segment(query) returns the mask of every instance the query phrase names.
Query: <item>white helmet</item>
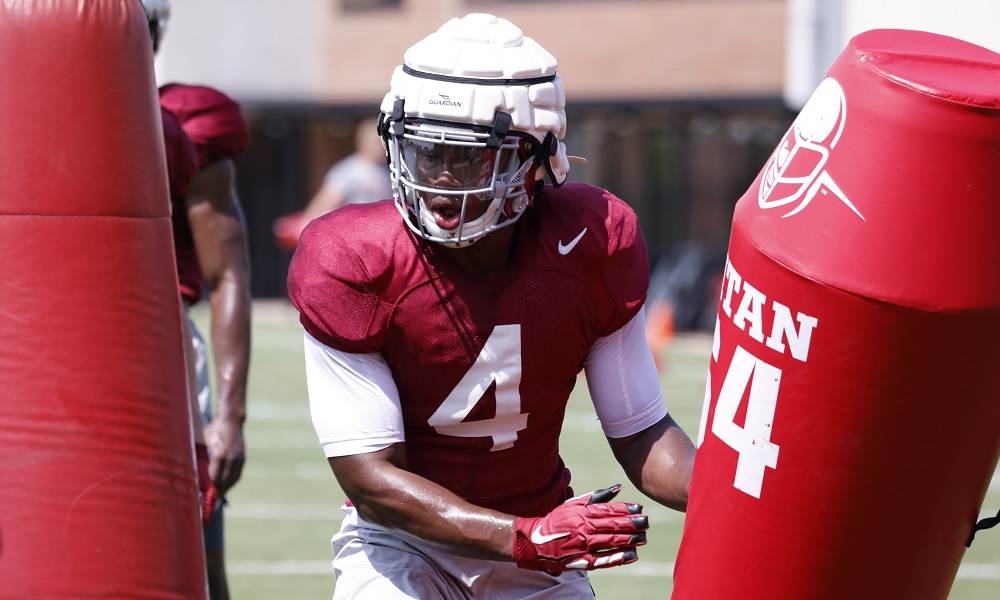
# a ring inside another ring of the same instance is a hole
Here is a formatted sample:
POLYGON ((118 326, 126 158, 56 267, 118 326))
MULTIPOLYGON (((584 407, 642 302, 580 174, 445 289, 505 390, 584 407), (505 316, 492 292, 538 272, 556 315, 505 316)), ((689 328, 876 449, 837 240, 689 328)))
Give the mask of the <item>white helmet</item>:
POLYGON ((395 201, 408 226, 424 239, 457 247, 465 246, 496 229, 514 223, 527 208, 542 185, 542 174, 535 171, 541 165, 555 187, 564 183, 570 166, 563 140, 566 132, 565 95, 554 57, 512 23, 487 14, 471 14, 461 19, 455 18, 405 52, 403 65, 396 67, 382 104, 378 130, 386 145, 395 201), (469 198, 489 204, 480 216, 481 205, 472 205, 469 198))
POLYGON ((158 51, 158 47, 164 35, 170 14, 170 0, 140 0, 147 19, 152 40, 154 53, 158 51))

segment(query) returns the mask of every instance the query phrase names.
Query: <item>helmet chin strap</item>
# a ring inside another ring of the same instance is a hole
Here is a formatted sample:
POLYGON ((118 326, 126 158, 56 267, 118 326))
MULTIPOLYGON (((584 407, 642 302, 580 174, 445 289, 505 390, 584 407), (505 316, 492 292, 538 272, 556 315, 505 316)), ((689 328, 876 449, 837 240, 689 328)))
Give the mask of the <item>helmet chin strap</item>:
MULTIPOLYGON (((543 165, 553 186, 558 187, 562 184, 557 181, 548 160, 559 152, 559 139, 551 132, 547 132, 545 138, 538 144, 537 149, 533 154, 534 159, 543 165)), ((513 120, 510 113, 498 110, 495 114, 489 138, 486 143, 487 149, 499 149, 503 141, 509 133, 513 120)), ((531 196, 535 194, 535 190, 530 190, 531 196)))
POLYGON ((551 183, 555 188, 560 186, 566 181, 559 182, 553 172, 549 159, 557 154, 559 150, 559 141, 551 131, 547 133, 536 155, 538 159, 544 167, 549 177, 551 183))

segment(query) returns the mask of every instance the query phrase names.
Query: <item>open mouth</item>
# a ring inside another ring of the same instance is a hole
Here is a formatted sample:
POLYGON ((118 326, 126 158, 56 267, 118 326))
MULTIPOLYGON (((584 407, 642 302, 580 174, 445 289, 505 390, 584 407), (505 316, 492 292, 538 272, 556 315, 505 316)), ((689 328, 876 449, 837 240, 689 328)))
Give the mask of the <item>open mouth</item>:
POLYGON ((456 230, 460 224, 461 218, 462 200, 454 197, 436 196, 426 203, 426 206, 433 216, 438 227, 448 231, 456 230))

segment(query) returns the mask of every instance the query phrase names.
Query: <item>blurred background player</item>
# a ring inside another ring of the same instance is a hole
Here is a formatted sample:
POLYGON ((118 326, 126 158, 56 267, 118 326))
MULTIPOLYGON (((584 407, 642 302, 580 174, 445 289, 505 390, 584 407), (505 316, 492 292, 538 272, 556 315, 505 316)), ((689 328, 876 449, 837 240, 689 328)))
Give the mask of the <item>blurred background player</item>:
MULTIPOLYGON (((193 437, 203 521, 207 525, 214 511, 218 493, 210 474, 209 462, 202 417, 198 402, 196 362, 196 351, 193 345, 193 332, 189 319, 182 319, 185 346, 184 353, 188 374, 189 394, 193 437)), ((197 155, 194 145, 185 133, 175 115, 165 108, 160 108, 166 158, 170 201, 172 214, 180 211, 188 191, 189 183, 197 171, 197 155)))
POLYGON ((644 329, 643 306, 650 276, 646 248, 634 211, 606 190, 567 181, 565 98, 555 59, 510 22, 480 13, 450 21, 406 52, 382 103, 379 129, 388 149, 395 202, 345 206, 307 224, 291 264, 287 289, 305 330, 306 371, 313 424, 333 472, 349 499, 340 532, 332 538, 337 599, 446 598, 593 598, 587 571, 635 562, 649 523, 639 504, 612 501, 620 485, 574 498, 569 473, 558 451, 565 406, 582 367, 595 409, 614 455, 638 490, 665 506, 685 511, 694 455, 693 444, 668 413, 644 329))
MULTIPOLYGON (((160 106, 175 116, 196 150, 196 168, 182 202, 173 212, 175 249, 181 293, 186 309, 201 301, 204 289, 209 300, 212 361, 208 358, 206 344, 194 324, 188 319, 194 353, 198 404, 205 428, 203 434, 208 450, 209 472, 219 495, 223 496, 239 480, 245 460, 243 425, 246 414, 246 393, 250 348, 251 301, 249 279, 249 258, 244 217, 235 189, 235 159, 249 143, 249 131, 238 104, 221 92, 204 86, 169 84, 160 88, 160 106), (213 412, 208 370, 210 362, 215 366, 216 402, 213 412)), ((222 502, 218 502, 205 531, 205 541, 209 588, 211 600, 226 600, 229 596, 225 569, 222 502)), ((142 0, 156 52, 162 42, 170 10, 168 0, 142 0)))
POLYGON ((354 203, 368 203, 392 197, 385 150, 377 131, 377 118, 363 120, 355 129, 355 149, 353 153, 336 163, 327 171, 320 188, 303 210, 277 219, 274 224, 274 233, 279 246, 289 250, 294 249, 302 230, 308 222, 339 207, 354 203))
POLYGON ((357 126, 355 134, 355 149, 352 154, 334 164, 326 173, 321 187, 311 200, 304 210, 304 217, 309 221, 341 206, 353 203, 368 203, 390 198, 392 194, 385 151, 377 130, 378 118, 365 119, 357 126))

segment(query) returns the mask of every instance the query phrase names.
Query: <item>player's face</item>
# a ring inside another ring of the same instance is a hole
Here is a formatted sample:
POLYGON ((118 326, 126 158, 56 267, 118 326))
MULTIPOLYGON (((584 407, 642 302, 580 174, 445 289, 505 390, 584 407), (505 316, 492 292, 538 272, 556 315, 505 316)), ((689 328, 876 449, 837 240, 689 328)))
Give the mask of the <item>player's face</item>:
POLYGON ((469 222, 481 216, 489 207, 490 197, 482 194, 463 194, 468 191, 483 190, 491 187, 496 165, 495 160, 497 152, 483 148, 481 144, 476 146, 454 145, 406 138, 399 143, 404 164, 416 183, 436 191, 419 191, 420 198, 435 217, 438 226, 448 230, 455 230, 462 220, 463 201, 466 197, 464 221, 469 222))

